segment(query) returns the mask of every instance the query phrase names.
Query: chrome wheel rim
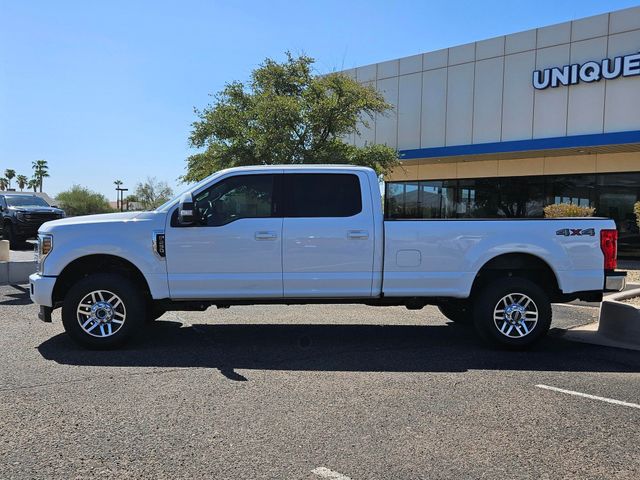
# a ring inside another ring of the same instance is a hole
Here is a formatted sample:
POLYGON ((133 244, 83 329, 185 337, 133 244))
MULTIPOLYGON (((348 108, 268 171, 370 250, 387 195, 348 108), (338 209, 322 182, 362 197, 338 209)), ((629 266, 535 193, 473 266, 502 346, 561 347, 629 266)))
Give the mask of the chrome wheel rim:
POLYGON ((77 309, 77 319, 80 326, 85 333, 94 337, 105 338, 113 335, 121 329, 126 319, 126 308, 120 297, 112 292, 104 290, 98 290, 90 292, 80 302, 77 309))
POLYGON ((527 336, 534 330, 537 323, 539 314, 537 306, 533 300, 527 295, 520 293, 511 293, 501 298, 497 303, 495 307, 493 316, 495 325, 499 332, 509 338, 522 338, 527 336))

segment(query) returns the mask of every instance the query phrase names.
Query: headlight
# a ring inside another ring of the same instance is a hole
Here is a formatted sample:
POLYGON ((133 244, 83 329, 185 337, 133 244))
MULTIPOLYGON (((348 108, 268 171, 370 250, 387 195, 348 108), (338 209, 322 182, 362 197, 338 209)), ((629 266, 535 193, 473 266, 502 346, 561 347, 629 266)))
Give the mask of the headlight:
POLYGON ((53 236, 50 234, 39 234, 38 237, 36 247, 36 260, 38 264, 38 271, 42 274, 44 261, 53 248, 53 236))

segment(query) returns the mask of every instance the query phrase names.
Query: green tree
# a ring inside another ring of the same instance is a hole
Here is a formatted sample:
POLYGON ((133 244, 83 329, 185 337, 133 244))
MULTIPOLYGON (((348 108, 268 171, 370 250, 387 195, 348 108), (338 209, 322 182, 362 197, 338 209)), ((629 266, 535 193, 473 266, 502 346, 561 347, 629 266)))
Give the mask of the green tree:
POLYGON ((138 201, 138 199, 136 195, 127 195, 124 200, 126 208, 126 210, 130 210, 128 209, 132 208, 132 204, 137 203, 138 201))
POLYGON ((34 192, 37 192, 38 185, 39 183, 37 179, 35 178, 29 179, 27 185, 29 189, 33 189, 34 192))
POLYGON ((16 177, 16 173, 14 169, 6 169, 5 172, 5 177, 8 181, 8 185, 7 188, 11 188, 11 180, 16 177))
POLYGON ((37 160, 32 162, 32 166, 34 173, 34 177, 38 182, 39 191, 42 192, 43 184, 43 179, 50 176, 48 172, 49 167, 48 166, 48 161, 40 159, 42 160, 37 160))
POLYGON ((79 185, 73 185, 72 188, 59 194, 57 198, 58 205, 66 211, 67 215, 73 216, 113 212, 113 210, 110 205, 107 198, 101 194, 90 190, 79 185))
POLYGON ((135 195, 138 201, 142 206, 144 210, 152 210, 163 204, 173 196, 173 192, 166 182, 159 181, 154 177, 148 177, 145 182, 137 184, 135 195))
POLYGON ((352 164, 373 167, 378 174, 385 174, 399 164, 396 149, 383 145, 368 145, 358 147, 345 142, 345 138, 368 126, 375 115, 385 115, 392 108, 373 87, 361 85, 348 76, 339 73, 317 76, 312 74, 313 59, 303 55, 296 58, 287 52, 287 60, 282 63, 267 59, 253 71, 248 85, 238 81, 227 84, 223 90, 214 96, 214 102, 201 110, 194 110, 198 119, 193 123, 189 141, 191 147, 202 150, 187 158, 187 172, 181 179, 189 182, 199 180, 220 169, 234 166, 280 164, 352 164))
POLYGON ((4 178, 0 178, 0 189, 1 191, 5 191, 7 189, 8 185, 9 184, 8 179, 3 177, 4 178))
POLYGON ((17 175, 16 178, 17 184, 21 191, 23 191, 26 185, 27 186, 28 184, 28 180, 27 176, 23 175, 17 175))

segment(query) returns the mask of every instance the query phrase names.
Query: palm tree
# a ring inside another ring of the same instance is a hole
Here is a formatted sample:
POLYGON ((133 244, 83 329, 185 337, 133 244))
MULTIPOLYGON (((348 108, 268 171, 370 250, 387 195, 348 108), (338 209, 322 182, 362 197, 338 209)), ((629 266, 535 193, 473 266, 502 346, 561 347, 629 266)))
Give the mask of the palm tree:
POLYGON ((17 184, 21 191, 23 191, 26 185, 27 186, 28 184, 28 180, 27 176, 23 175, 17 175, 16 178, 17 184))
POLYGON ((42 192, 43 182, 43 178, 49 177, 48 170, 48 162, 42 159, 38 160, 32 162, 32 167, 34 171, 34 178, 38 181, 38 185, 41 193, 42 192))
POLYGON ((120 180, 116 180, 113 182, 116 186, 116 195, 117 205, 116 209, 118 210, 122 209, 120 207, 120 192, 119 190, 120 186, 124 183, 120 180))
POLYGON ((6 169, 5 172, 5 177, 8 181, 8 188, 12 187, 11 186, 11 181, 16 175, 16 173, 14 169, 6 169))
POLYGON ((37 192, 37 188, 39 184, 38 180, 35 178, 29 179, 27 184, 29 189, 33 188, 34 193, 37 192))
POLYGON ((8 185, 8 181, 7 179, 3 177, 4 178, 0 178, 0 190, 4 191, 5 190, 6 190, 8 185))

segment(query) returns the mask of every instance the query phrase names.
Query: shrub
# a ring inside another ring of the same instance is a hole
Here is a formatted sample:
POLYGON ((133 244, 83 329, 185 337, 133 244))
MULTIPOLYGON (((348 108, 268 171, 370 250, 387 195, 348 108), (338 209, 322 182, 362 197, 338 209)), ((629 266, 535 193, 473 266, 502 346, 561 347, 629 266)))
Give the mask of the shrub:
POLYGON ((636 222, 639 228, 640 228, 640 201, 639 201, 634 204, 634 210, 636 217, 636 222))
POLYGON ((67 216, 73 216, 112 212, 113 211, 106 197, 100 193, 94 192, 86 188, 75 184, 72 188, 57 195, 57 201, 60 207, 65 210, 67 216))
POLYGON ((596 208, 564 203, 552 204, 544 207, 545 218, 572 217, 590 217, 594 215, 595 209, 596 208))

